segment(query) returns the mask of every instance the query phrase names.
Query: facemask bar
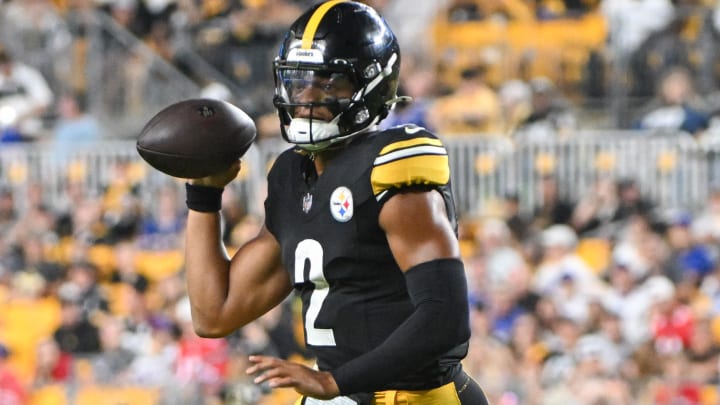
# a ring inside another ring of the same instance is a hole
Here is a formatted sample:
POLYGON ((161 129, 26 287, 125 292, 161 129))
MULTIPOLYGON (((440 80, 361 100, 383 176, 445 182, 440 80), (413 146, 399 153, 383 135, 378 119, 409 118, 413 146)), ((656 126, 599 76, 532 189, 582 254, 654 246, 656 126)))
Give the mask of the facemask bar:
POLYGON ((352 69, 343 67, 332 69, 326 65, 287 63, 276 61, 274 65, 275 71, 276 93, 274 104, 278 110, 283 128, 283 136, 287 141, 300 145, 319 145, 327 146, 328 140, 336 138, 341 132, 339 124, 344 113, 348 111, 358 100, 362 101, 362 94, 356 90, 359 86, 352 69), (332 118, 326 116, 321 119, 314 110, 323 107, 331 113, 332 118), (305 114, 310 117, 295 117, 297 109, 306 109, 305 114))

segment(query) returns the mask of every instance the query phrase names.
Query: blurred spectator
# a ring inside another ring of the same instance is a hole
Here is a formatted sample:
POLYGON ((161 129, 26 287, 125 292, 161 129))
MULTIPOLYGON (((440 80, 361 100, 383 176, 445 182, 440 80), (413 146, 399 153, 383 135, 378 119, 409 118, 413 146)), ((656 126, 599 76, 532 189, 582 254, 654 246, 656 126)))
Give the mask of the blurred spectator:
POLYGON ((83 316, 83 311, 79 299, 78 293, 73 291, 63 291, 60 296, 61 304, 61 315, 60 324, 53 333, 53 338, 58 344, 61 351, 72 354, 79 355, 85 355, 96 354, 100 352, 101 348, 98 328, 83 316))
MULTIPOLYGON (((364 2, 369 4, 378 11, 386 19, 396 35, 403 53, 403 58, 410 55, 422 57, 432 52, 431 30, 427 28, 432 26, 433 21, 453 0, 439 0, 419 2, 415 0, 373 0, 364 2)), ((408 77, 401 73, 400 77, 408 77)))
POLYGON ((31 275, 40 277, 44 287, 40 289, 39 294, 43 294, 47 292, 51 292, 57 283, 61 280, 64 275, 64 270, 60 264, 50 259, 46 253, 56 242, 55 238, 44 234, 31 234, 22 240, 20 246, 16 246, 19 261, 14 262, 15 266, 10 265, 10 269, 19 274, 31 275))
POLYGON ((627 268, 636 278, 642 278, 654 274, 663 274, 662 264, 666 262, 670 251, 661 235, 654 230, 648 217, 643 215, 633 215, 624 223, 622 228, 616 233, 611 255, 615 262, 627 268))
POLYGON ((110 282, 125 284, 140 294, 145 293, 148 289, 149 285, 149 281, 147 277, 139 272, 137 261, 138 247, 135 241, 131 240, 127 240, 114 244, 115 266, 110 273, 110 282))
POLYGON ((509 285, 519 289, 523 281, 527 280, 530 272, 523 256, 515 247, 510 229, 504 221, 498 218, 487 218, 480 223, 475 237, 478 250, 485 263, 485 278, 484 282, 491 286, 509 285))
POLYGON ((67 273, 66 282, 61 285, 59 289, 59 294, 71 297, 75 300, 82 309, 82 315, 84 319, 92 321, 103 315, 107 314, 109 310, 109 304, 107 298, 98 283, 98 268, 93 264, 89 262, 73 262, 68 266, 67 273))
POLYGON ((666 275, 676 283, 687 282, 696 285, 700 285, 704 277, 715 269, 715 259, 709 247, 699 243, 694 238, 691 227, 692 223, 692 218, 686 214, 678 214, 676 218, 673 218, 667 229, 667 239, 672 252, 667 262, 666 275))
POLYGON ((55 216, 48 204, 46 200, 46 191, 40 182, 34 182, 24 187, 24 198, 17 201, 23 204, 20 208, 20 216, 8 233, 0 236, 5 237, 7 242, 11 244, 21 244, 29 235, 40 236, 52 236, 54 229, 55 216))
POLYGON ((573 204, 561 195, 557 179, 551 175, 545 175, 540 178, 537 186, 538 190, 537 194, 540 201, 535 205, 533 213, 533 227, 539 231, 549 226, 557 224, 568 224, 572 216, 574 208, 573 204))
POLYGON ((642 215, 647 216, 649 220, 653 221, 654 211, 655 206, 650 200, 645 197, 637 181, 631 178, 619 179, 617 187, 619 203, 614 219, 620 221, 628 220, 632 215, 642 215))
POLYGON ((135 356, 127 371, 128 383, 151 387, 163 387, 163 397, 171 403, 179 403, 176 392, 178 388, 174 375, 175 365, 178 353, 177 341, 180 335, 180 330, 173 320, 160 314, 152 318, 150 322, 152 327, 150 347, 144 353, 135 356))
POLYGON ((71 177, 65 184, 61 195, 55 203, 56 220, 55 223, 55 232, 60 239, 72 237, 74 231, 74 226, 73 222, 74 212, 81 206, 83 201, 87 198, 88 191, 84 183, 71 177))
POLYGON ((606 348, 604 359, 607 373, 613 375, 620 376, 623 372, 622 368, 632 353, 632 348, 626 340, 622 332, 622 328, 621 319, 618 313, 605 307, 603 302, 602 310, 600 318, 599 329, 589 336, 593 336, 601 342, 606 348))
POLYGON ((413 67, 415 60, 410 60, 401 64, 401 68, 409 71, 400 74, 405 79, 399 84, 398 95, 402 97, 410 97, 411 99, 399 101, 390 112, 387 118, 380 123, 380 128, 388 128, 399 125, 406 124, 412 124, 432 130, 435 130, 428 121, 428 112, 434 96, 432 90, 436 82, 435 73, 424 67, 413 67), (410 67, 402 68, 409 65, 410 67))
POLYGON ((8 359, 10 355, 8 348, 4 345, 0 343, 0 399, 3 405, 21 405, 26 404, 29 398, 21 377, 10 365, 8 359))
POLYGON ((160 188, 157 193, 155 203, 142 220, 139 231, 138 240, 139 247, 143 249, 162 250, 171 250, 180 248, 182 241, 183 233, 185 226, 185 207, 181 205, 181 200, 178 195, 177 188, 173 185, 167 185, 160 188))
POLYGON ((70 225, 73 233, 72 238, 75 244, 79 247, 86 247, 103 242, 107 237, 107 226, 103 219, 103 202, 101 196, 97 193, 92 192, 78 198, 78 199, 72 210, 72 219, 70 225))
POLYGON ((684 352, 690 345, 695 321, 692 311, 686 304, 680 302, 675 291, 675 286, 666 278, 650 279, 651 284, 645 286, 652 302, 650 317, 651 336, 657 352, 662 355, 671 355, 684 352))
POLYGON ((448 7, 448 17, 450 22, 457 23, 455 22, 486 20, 519 21, 523 21, 527 22, 533 20, 533 12, 526 2, 519 0, 453 0, 448 7))
POLYGON ((488 313, 489 317, 491 334, 500 341, 506 344, 510 341, 515 323, 526 311, 519 303, 515 294, 508 284, 492 285, 487 298, 488 313))
POLYGON ((683 131, 692 135, 698 135, 709 127, 709 115, 699 107, 695 105, 696 101, 693 80, 688 69, 677 67, 668 70, 663 76, 660 81, 655 101, 651 102, 646 111, 634 126, 639 129, 675 131, 683 131))
POLYGON ((188 300, 184 300, 177 304, 177 317, 182 333, 178 343, 178 355, 176 365, 176 377, 187 392, 187 397, 200 396, 195 401, 208 401, 218 397, 223 384, 223 379, 227 371, 228 361, 227 353, 228 349, 227 339, 212 339, 199 337, 193 329, 188 300), (193 390, 199 388, 199 392, 193 390))
POLYGON ((97 118, 87 112, 85 100, 80 95, 64 94, 59 98, 57 108, 59 116, 52 130, 52 136, 53 148, 61 168, 64 163, 79 149, 86 149, 92 146, 92 142, 99 140, 101 136, 101 131, 100 124, 97 118))
POLYGON ((35 68, 13 59, 8 50, 0 42, 0 142, 23 141, 38 136, 42 126, 41 118, 51 104, 53 96, 47 81, 39 71, 35 68))
POLYGON ((571 18, 580 16, 595 9, 602 0, 541 0, 536 2, 536 12, 539 20, 558 18, 571 18))
POLYGON ((94 378, 94 382, 98 384, 123 383, 129 381, 128 370, 135 357, 135 353, 127 349, 122 346, 122 336, 124 329, 124 323, 119 319, 109 316, 101 320, 99 331, 101 347, 101 352, 92 358, 92 374, 94 378))
POLYGON ((36 348, 36 357, 34 373, 31 385, 33 389, 37 389, 47 385, 56 384, 70 383, 73 376, 72 371, 74 358, 70 353, 62 352, 57 342, 51 338, 47 338, 39 341, 36 348))
POLYGON ((472 66, 464 69, 461 73, 462 80, 451 94, 437 98, 429 109, 427 119, 431 126, 437 130, 439 134, 448 136, 457 135, 474 135, 495 136, 500 135, 500 127, 501 121, 499 100, 496 92, 485 83, 484 77, 486 70, 486 66, 472 66))
POLYGON ((112 176, 104 191, 102 205, 101 219, 106 227, 102 242, 112 244, 137 237, 143 213, 140 200, 138 180, 132 174, 132 163, 123 161, 115 162, 111 170, 112 176))
POLYGON ((619 204, 619 200, 616 181, 610 177, 601 177, 594 182, 592 189, 584 193, 574 208, 570 223, 576 230, 580 236, 594 236, 610 239, 617 229, 618 225, 615 217, 619 204))
POLYGON ((460 23, 470 21, 479 21, 485 17, 477 1, 473 0, 452 0, 449 5, 447 13, 448 15, 448 21, 452 23, 460 23))
POLYGON ((720 186, 714 184, 710 186, 706 200, 702 205, 698 212, 694 217, 692 225, 692 230, 700 239, 700 241, 708 245, 718 245, 720 242, 720 186))
POLYGON ((520 122, 514 134, 514 139, 518 142, 542 142, 569 136, 577 127, 577 120, 574 112, 555 85, 549 78, 539 77, 531 80, 529 84, 531 91, 531 110, 525 119, 520 122))
MULTIPOLYGON (((0 234, 6 235, 9 230, 17 219, 18 218, 18 214, 13 191, 8 187, 0 187, 0 234)), ((2 247, 0 245, 0 251, 2 251, 2 247)))
POLYGON ((680 352, 667 355, 660 356, 658 360, 662 368, 662 373, 659 379, 659 384, 652 386, 653 390, 652 395, 653 404, 662 405, 685 404, 700 404, 701 395, 700 388, 700 384, 690 378, 688 360, 684 353, 680 352))
POLYGON ((534 292, 554 298, 559 297, 560 292, 565 288, 564 283, 573 283, 572 288, 577 288, 585 298, 592 293, 599 293, 599 280, 592 270, 575 252, 577 237, 573 229, 566 225, 553 225, 544 230, 541 235, 541 241, 543 250, 542 259, 534 274, 532 283, 534 292))
POLYGON ((608 28, 610 51, 621 61, 636 51, 641 44, 650 34, 663 28, 674 19, 674 7, 671 0, 603 0, 600 5, 600 10, 608 22, 608 28))
POLYGON ((464 361, 463 365, 467 373, 485 383, 483 389, 489 400, 493 403, 502 404, 501 398, 513 384, 515 368, 513 354, 507 345, 491 333, 490 314, 486 305, 480 302, 476 302, 471 307, 470 311, 472 332, 467 356, 464 361))
POLYGON ((706 319, 698 319, 694 324, 689 346, 687 349, 687 355, 689 363, 689 372, 690 378, 702 384, 717 384, 719 376, 718 363, 720 359, 720 346, 712 333, 712 326, 710 321, 706 319))
POLYGON ((511 136, 516 132, 518 128, 528 117, 532 111, 531 97, 532 93, 530 86, 522 80, 510 80, 502 84, 498 90, 503 124, 503 134, 511 136))
POLYGON ((502 216, 515 241, 519 243, 526 243, 531 236, 532 230, 530 226, 531 224, 531 219, 522 212, 520 205, 520 198, 518 194, 514 192, 508 192, 504 195, 503 204, 502 216))

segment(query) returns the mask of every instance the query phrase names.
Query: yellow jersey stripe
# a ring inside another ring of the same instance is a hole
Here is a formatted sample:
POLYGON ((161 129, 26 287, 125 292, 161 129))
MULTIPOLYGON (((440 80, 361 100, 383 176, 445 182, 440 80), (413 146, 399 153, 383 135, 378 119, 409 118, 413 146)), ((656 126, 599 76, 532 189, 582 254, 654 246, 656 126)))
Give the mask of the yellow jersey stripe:
POLYGON ((397 160, 403 159, 414 156, 425 155, 447 155, 447 152, 445 148, 441 146, 423 145, 403 149, 399 149, 383 155, 376 157, 374 161, 374 166, 379 166, 397 160))
POLYGON ((448 183, 450 179, 449 161, 447 155, 418 155, 398 160, 395 160, 385 164, 374 167, 371 174, 371 183, 374 195, 377 195, 390 188, 398 188, 406 186, 421 185, 444 185, 448 183))
POLYGON ((422 137, 420 138, 414 138, 409 140, 403 141, 395 142, 386 146, 380 151, 379 156, 386 154, 399 149, 413 147, 413 146, 424 145, 442 146, 442 142, 438 139, 426 137, 422 137))
POLYGON ((301 47, 303 49, 312 49, 313 40, 320 23, 327 12, 334 6, 339 3, 346 1, 347 0, 332 0, 322 4, 313 14, 306 25, 303 35, 301 47))

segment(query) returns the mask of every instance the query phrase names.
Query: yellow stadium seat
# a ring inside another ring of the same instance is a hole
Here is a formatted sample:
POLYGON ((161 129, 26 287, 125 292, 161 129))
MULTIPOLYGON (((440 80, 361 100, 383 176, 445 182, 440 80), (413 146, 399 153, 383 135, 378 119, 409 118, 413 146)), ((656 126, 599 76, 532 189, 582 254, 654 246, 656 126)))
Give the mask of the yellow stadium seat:
POLYGON ((700 391, 700 405, 715 405, 720 404, 720 394, 718 391, 718 386, 711 384, 709 384, 702 387, 700 391))
POLYGON ((79 389, 76 398, 76 405, 152 405, 159 403, 160 395, 159 389, 142 387, 118 387, 95 385, 89 385, 79 389))
POLYGON ((602 272, 609 266, 611 257, 611 245, 608 240, 601 238, 583 238, 580 239, 576 248, 576 252, 585 263, 589 265, 591 269, 598 273, 602 272))
POLYGON ((66 389, 63 385, 57 384, 51 384, 35 390, 30 393, 28 405, 64 405, 68 404, 66 389))
POLYGON ((133 292, 133 287, 126 283, 102 283, 103 289, 107 296, 109 305, 109 309, 112 314, 119 316, 124 316, 129 314, 130 310, 130 296, 133 292))
POLYGON ((166 251, 139 251, 136 257, 136 262, 139 272, 147 277, 152 281, 157 281, 175 274, 180 271, 184 263, 184 255, 182 251, 178 250, 170 250, 166 251))
POLYGON ((713 337, 713 339, 716 344, 720 344, 720 316, 716 316, 712 318, 710 325, 713 337))
POLYGON ((0 341, 8 346, 12 354, 9 360, 10 364, 19 372, 22 378, 29 380, 32 376, 35 366, 37 344, 43 339, 51 335, 60 323, 60 303, 55 299, 47 298, 38 300, 14 300, 0 305, 0 341))
POLYGON ((98 278, 103 278, 111 273, 115 265, 115 253, 112 246, 108 245, 94 245, 89 248, 87 260, 97 266, 99 273, 98 278))

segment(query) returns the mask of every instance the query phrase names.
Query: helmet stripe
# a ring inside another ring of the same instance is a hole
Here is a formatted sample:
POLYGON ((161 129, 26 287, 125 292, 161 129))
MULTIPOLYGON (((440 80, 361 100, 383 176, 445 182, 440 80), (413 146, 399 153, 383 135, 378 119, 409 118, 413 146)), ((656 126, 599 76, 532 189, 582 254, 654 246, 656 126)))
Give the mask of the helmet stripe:
POLYGON ((347 0, 332 0, 322 4, 314 13, 313 13, 306 26, 303 35, 301 49, 312 49, 312 44, 317 30, 325 14, 334 6, 339 3, 346 1, 347 0))

